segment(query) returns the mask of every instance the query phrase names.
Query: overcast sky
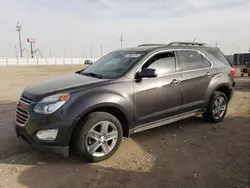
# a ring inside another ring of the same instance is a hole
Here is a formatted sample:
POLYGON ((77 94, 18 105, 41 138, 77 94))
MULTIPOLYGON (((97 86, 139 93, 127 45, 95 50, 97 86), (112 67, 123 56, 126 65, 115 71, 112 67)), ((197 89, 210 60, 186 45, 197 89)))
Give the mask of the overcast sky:
MULTIPOLYGON (((217 42, 224 53, 230 53, 240 51, 247 51, 250 47, 250 0, 1 0, 0 13, 1 32, 0 39, 0 56, 15 56, 14 44, 19 48, 18 41, 18 36, 15 28, 18 20, 22 26, 22 43, 24 48, 31 49, 26 40, 27 37, 36 37, 35 49, 38 48, 43 51, 45 56, 49 56, 49 50, 51 46, 52 56, 62 57, 64 53, 64 48, 66 46, 67 56, 72 57, 88 56, 90 55, 90 43, 92 43, 93 55, 100 56, 100 45, 102 45, 105 54, 120 47, 119 37, 123 32, 124 40, 124 47, 128 47, 135 46, 142 43, 168 43, 172 41, 191 41, 196 37, 196 41, 209 43, 213 45, 217 42)), ((25 56, 29 55, 25 52, 25 56)))

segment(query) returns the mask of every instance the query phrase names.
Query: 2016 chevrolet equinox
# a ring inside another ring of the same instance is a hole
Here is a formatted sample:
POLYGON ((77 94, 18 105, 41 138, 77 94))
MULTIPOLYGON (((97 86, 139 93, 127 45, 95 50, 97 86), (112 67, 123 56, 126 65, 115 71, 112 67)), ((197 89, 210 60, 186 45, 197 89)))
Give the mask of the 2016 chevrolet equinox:
POLYGON ((78 72, 36 83, 25 88, 18 103, 15 118, 15 127, 17 134, 41 151, 48 151, 60 154, 67 157, 71 146, 81 156, 92 162, 101 161, 110 157, 118 148, 123 137, 127 137, 134 133, 163 125, 196 115, 202 114, 205 120, 216 123, 223 119, 227 111, 227 105, 233 94, 235 71, 219 49, 202 43, 193 43, 176 42, 166 45, 154 44, 143 45, 133 48, 114 51, 103 57, 92 65, 78 72))

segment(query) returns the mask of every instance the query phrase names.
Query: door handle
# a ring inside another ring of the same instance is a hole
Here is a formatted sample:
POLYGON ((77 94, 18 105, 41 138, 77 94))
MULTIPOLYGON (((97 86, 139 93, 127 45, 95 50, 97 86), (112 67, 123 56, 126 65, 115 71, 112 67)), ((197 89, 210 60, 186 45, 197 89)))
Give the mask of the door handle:
POLYGON ((174 78, 170 84, 172 85, 176 85, 180 83, 181 82, 175 79, 174 78))
POLYGON ((207 71, 206 76, 211 76, 211 74, 212 73, 208 72, 207 71))

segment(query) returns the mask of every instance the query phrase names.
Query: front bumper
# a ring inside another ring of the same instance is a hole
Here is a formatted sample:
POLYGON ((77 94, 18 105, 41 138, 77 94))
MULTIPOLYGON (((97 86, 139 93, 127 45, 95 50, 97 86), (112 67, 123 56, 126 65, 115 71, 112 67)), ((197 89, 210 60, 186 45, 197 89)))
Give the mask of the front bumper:
POLYGON ((69 155, 69 146, 59 146, 47 145, 43 145, 43 143, 36 142, 31 138, 33 137, 28 136, 24 129, 23 131, 22 129, 24 128, 17 126, 15 128, 17 136, 17 137, 21 137, 22 139, 30 144, 36 149, 42 152, 47 152, 51 153, 58 154, 64 157, 68 157, 69 155))
POLYGON ((69 152, 69 146, 71 138, 75 125, 79 120, 70 120, 66 117, 67 109, 63 108, 59 109, 59 110, 52 114, 45 115, 39 114, 34 113, 33 110, 36 103, 34 102, 27 104, 21 100, 20 100, 17 106, 17 110, 16 114, 20 117, 22 122, 26 122, 22 124, 18 121, 17 115, 15 121, 15 129, 18 137, 20 137, 29 143, 35 148, 41 151, 45 152, 49 152, 61 155, 68 158, 69 152), (50 130, 53 129, 57 129, 58 131, 56 138, 53 140, 43 140, 39 139, 36 135, 39 131, 44 130, 50 130))
POLYGON ((61 118, 56 118, 50 115, 44 117, 30 116, 27 122, 24 126, 19 126, 21 125, 16 122, 15 123, 15 129, 17 136, 22 138, 24 140, 31 144, 34 148, 43 152, 48 152, 58 154, 64 157, 68 157, 69 155, 69 146, 71 138, 71 134, 73 133, 74 126, 77 121, 78 120, 72 121, 63 121, 59 119, 61 118), (40 139, 36 136, 39 131, 44 130, 49 130, 52 129, 58 129, 57 137, 53 140, 42 140, 40 139))

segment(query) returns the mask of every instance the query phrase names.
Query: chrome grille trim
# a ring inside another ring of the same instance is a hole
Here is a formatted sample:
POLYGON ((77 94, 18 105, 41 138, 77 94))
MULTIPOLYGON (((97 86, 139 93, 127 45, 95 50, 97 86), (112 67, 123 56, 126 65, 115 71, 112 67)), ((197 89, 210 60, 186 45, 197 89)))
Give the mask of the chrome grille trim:
POLYGON ((17 108, 16 114, 17 112, 17 115, 22 115, 27 117, 28 119, 28 115, 20 111, 19 112, 17 108))
POLYGON ((27 121, 23 118, 19 116, 16 116, 16 118, 19 122, 20 123, 25 124, 26 122, 27 121))
POLYGON ((24 126, 25 126, 29 118, 29 115, 27 111, 25 110, 23 110, 18 107, 17 107, 15 119, 15 123, 18 125, 23 127, 24 126))
POLYGON ((28 97, 21 96, 20 101, 21 102, 25 104, 29 105, 34 102, 32 100, 27 98, 28 97))

